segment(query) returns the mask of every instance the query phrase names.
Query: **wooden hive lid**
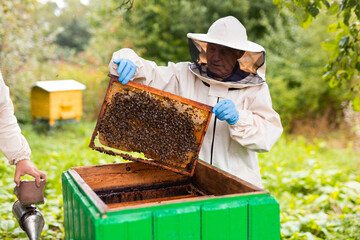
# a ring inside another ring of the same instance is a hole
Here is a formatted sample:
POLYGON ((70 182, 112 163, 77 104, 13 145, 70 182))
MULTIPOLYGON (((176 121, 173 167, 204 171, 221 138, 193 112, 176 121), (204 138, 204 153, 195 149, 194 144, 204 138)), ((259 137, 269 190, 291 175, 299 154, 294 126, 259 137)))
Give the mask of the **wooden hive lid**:
POLYGON ((157 166, 186 175, 192 176, 194 171, 201 145, 211 118, 212 112, 212 107, 204 104, 157 89, 132 81, 125 85, 117 81, 119 77, 108 74, 111 78, 92 138, 89 146, 94 149, 108 154, 120 156, 127 160, 136 161, 157 166))

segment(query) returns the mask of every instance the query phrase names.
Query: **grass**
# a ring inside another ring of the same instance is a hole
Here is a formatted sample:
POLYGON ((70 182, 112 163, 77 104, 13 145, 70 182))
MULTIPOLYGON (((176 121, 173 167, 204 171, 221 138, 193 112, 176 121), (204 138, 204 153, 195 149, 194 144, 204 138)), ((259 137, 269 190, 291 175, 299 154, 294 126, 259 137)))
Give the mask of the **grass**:
MULTIPOLYGON (((278 199, 281 209, 281 231, 284 239, 357 239, 360 235, 360 176, 360 154, 352 149, 352 143, 348 142, 344 147, 334 148, 330 140, 318 139, 310 139, 292 136, 283 136, 269 153, 259 154, 262 174, 264 181, 264 188, 278 199)), ((32 160, 38 168, 46 172, 48 179, 45 192, 45 204, 38 206, 44 216, 46 223, 42 233, 42 239, 60 239, 64 238, 61 181, 61 173, 75 166, 93 165, 106 163, 119 162, 121 159, 94 151, 88 147, 95 124, 94 122, 82 122, 78 124, 65 124, 55 127, 49 132, 43 124, 33 125, 22 125, 22 130, 32 149, 32 160)), ((8 164, 4 156, 0 156, 1 183, 0 194, 0 239, 27 239, 26 235, 19 227, 11 212, 12 205, 17 199, 12 192, 14 187, 13 178, 15 167, 8 164)))
POLYGON ((261 170, 265 188, 278 199, 281 209, 281 222, 282 238, 287 239, 350 239, 359 240, 360 234, 360 154, 352 148, 353 144, 350 140, 344 147, 335 148, 331 140, 317 139, 308 139, 301 137, 288 136, 282 137, 270 153, 260 154, 261 170))

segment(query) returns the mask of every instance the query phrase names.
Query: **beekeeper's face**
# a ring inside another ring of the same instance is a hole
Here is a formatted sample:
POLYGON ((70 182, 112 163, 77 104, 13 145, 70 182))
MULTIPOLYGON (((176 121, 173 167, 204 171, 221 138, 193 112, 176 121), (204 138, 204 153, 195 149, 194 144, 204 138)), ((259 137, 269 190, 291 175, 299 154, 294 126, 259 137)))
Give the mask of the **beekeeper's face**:
POLYGON ((218 80, 222 80, 231 76, 234 72, 234 68, 238 59, 245 53, 242 51, 223 46, 216 44, 208 43, 207 45, 207 49, 206 54, 207 58, 208 70, 216 75, 217 75, 217 77, 213 77, 218 80))

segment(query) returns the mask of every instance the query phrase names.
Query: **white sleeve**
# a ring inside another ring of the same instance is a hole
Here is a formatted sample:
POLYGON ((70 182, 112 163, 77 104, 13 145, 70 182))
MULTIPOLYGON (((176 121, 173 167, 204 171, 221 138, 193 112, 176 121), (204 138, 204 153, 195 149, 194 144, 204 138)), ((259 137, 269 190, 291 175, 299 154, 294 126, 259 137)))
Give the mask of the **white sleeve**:
POLYGON ((239 119, 237 123, 233 125, 229 125, 231 137, 244 147, 257 152, 268 152, 281 136, 283 130, 280 119, 279 114, 275 112, 272 107, 272 103, 268 87, 266 83, 265 83, 258 87, 255 87, 256 91, 250 91, 245 99, 243 109, 238 109, 239 113, 239 119))
POLYGON ((135 74, 131 80, 133 80, 155 88, 174 93, 175 94, 181 94, 181 88, 186 88, 186 82, 182 82, 180 87, 179 80, 180 76, 183 76, 189 74, 188 67, 190 63, 184 62, 176 63, 169 62, 167 66, 158 66, 155 62, 143 59, 136 54, 132 49, 125 48, 113 53, 112 58, 109 64, 109 69, 111 74, 118 76, 116 71, 118 66, 113 61, 119 58, 128 59, 132 61, 137 67, 135 74))
POLYGON ((149 61, 148 62, 144 64, 145 60, 139 57, 133 50, 128 48, 125 48, 113 53, 112 58, 109 64, 109 68, 110 74, 118 76, 117 71, 118 65, 113 62, 116 59, 120 59, 118 58, 124 59, 128 59, 132 61, 137 67, 136 71, 132 79, 131 80, 137 79, 137 81, 141 81, 141 82, 145 81, 145 66, 143 65, 155 65, 152 67, 156 67, 156 63, 149 61))
POLYGON ((30 159, 31 151, 29 146, 25 138, 22 134, 16 118, 14 112, 13 104, 9 96, 9 88, 5 85, 0 72, 0 149, 12 165, 16 163, 21 160, 30 159))

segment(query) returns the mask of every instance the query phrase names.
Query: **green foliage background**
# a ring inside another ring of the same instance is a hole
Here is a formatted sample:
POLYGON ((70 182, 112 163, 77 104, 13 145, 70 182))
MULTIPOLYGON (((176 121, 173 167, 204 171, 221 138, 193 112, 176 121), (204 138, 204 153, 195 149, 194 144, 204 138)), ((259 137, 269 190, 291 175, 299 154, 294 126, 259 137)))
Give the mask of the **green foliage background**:
POLYGON ((95 84, 107 81, 107 65, 112 53, 120 48, 127 47, 133 48, 140 56, 155 61, 161 65, 166 65, 168 61, 190 61, 186 36, 188 32, 206 32, 209 26, 220 17, 231 15, 235 16, 246 26, 249 39, 264 46, 267 52, 267 79, 273 99, 274 108, 280 113, 285 130, 294 130, 294 120, 303 119, 316 119, 327 115, 326 119, 330 126, 338 126, 342 121, 342 104, 348 94, 346 86, 331 87, 322 78, 329 54, 319 46, 330 46, 324 43, 330 36, 325 27, 332 23, 333 19, 320 14, 309 28, 303 29, 289 11, 285 9, 280 12, 271 0, 259 1, 237 0, 225 1, 221 4, 214 0, 209 1, 169 0, 135 0, 132 6, 128 5, 121 6, 122 1, 108 1, 92 0, 88 6, 83 5, 77 0, 66 0, 68 6, 57 15, 53 14, 57 7, 53 3, 41 4, 35 0, 19 1, 2 0, 0 20, 0 68, 11 90, 18 118, 22 122, 29 122, 29 90, 34 81, 73 78, 90 86, 85 93, 86 119, 93 119, 98 106, 94 101, 94 96, 101 96, 104 88, 89 88, 95 84))
POLYGON ((320 13, 324 13, 329 17, 334 16, 327 28, 328 32, 332 33, 332 37, 322 43, 322 47, 331 53, 325 67, 325 73, 323 77, 331 86, 335 87, 340 86, 344 86, 347 90, 346 98, 352 100, 355 110, 360 111, 360 80, 359 76, 360 68, 360 23, 360 6, 357 0, 336 0, 332 1, 322 0, 304 0, 300 1, 284 0, 272 0, 280 8, 285 8, 291 11, 302 27, 306 28, 318 17, 320 13))
MULTIPOLYGON (((265 188, 279 200, 281 208, 281 230, 283 239, 358 239, 360 235, 360 224, 359 147, 356 140, 352 141, 348 134, 344 132, 334 136, 324 135, 318 138, 295 137, 292 133, 311 134, 302 126, 305 122, 318 132, 325 132, 329 130, 348 128, 344 116, 344 108, 352 98, 356 101, 358 75, 354 59, 360 58, 358 50, 349 47, 358 45, 355 41, 357 25, 339 23, 335 13, 341 9, 338 1, 325 11, 317 5, 307 5, 306 11, 296 10, 300 6, 289 5, 287 1, 274 1, 279 6, 285 6, 281 11, 269 0, 230 0, 221 2, 213 0, 137 0, 121 7, 122 1, 91 0, 89 5, 82 5, 79 0, 66 0, 67 6, 60 11, 53 1, 43 5, 35 0, 0 0, 0 66, 5 82, 10 88, 16 115, 33 151, 32 158, 38 168, 48 173, 48 183, 46 189, 46 203, 40 207, 46 218, 46 224, 43 234, 43 239, 61 239, 64 235, 60 173, 73 166, 102 164, 120 160, 92 151, 87 147, 108 83, 107 66, 113 52, 124 47, 131 47, 141 56, 165 66, 168 61, 190 61, 186 36, 188 32, 206 32, 209 26, 220 17, 234 15, 246 26, 249 40, 259 43, 266 48, 267 68, 267 82, 270 88, 274 108, 280 115, 286 132, 270 153, 260 154, 260 162, 265 188), (29 106, 29 90, 37 80, 74 79, 86 85, 87 89, 83 93, 83 123, 73 125, 62 125, 51 132, 43 131, 44 125, 30 125, 29 106), (324 67, 329 59, 334 60, 344 47, 350 54, 350 63, 345 70, 339 72, 338 76, 353 77, 345 79, 348 84, 338 84, 338 79, 330 86, 323 76, 330 69, 324 67), (306 18, 314 9, 318 9, 316 17, 306 18), (347 33, 353 33, 354 38, 345 39, 347 33), (319 119, 327 123, 320 126, 319 119)), ((6 159, 0 156, 0 239, 26 239, 11 213, 11 205, 16 200, 12 192, 14 185, 13 181, 14 167, 9 166, 6 159)), ((296 3, 312 3, 309 1, 296 1, 296 3)), ((342 1, 345 5, 351 1, 342 1)))

